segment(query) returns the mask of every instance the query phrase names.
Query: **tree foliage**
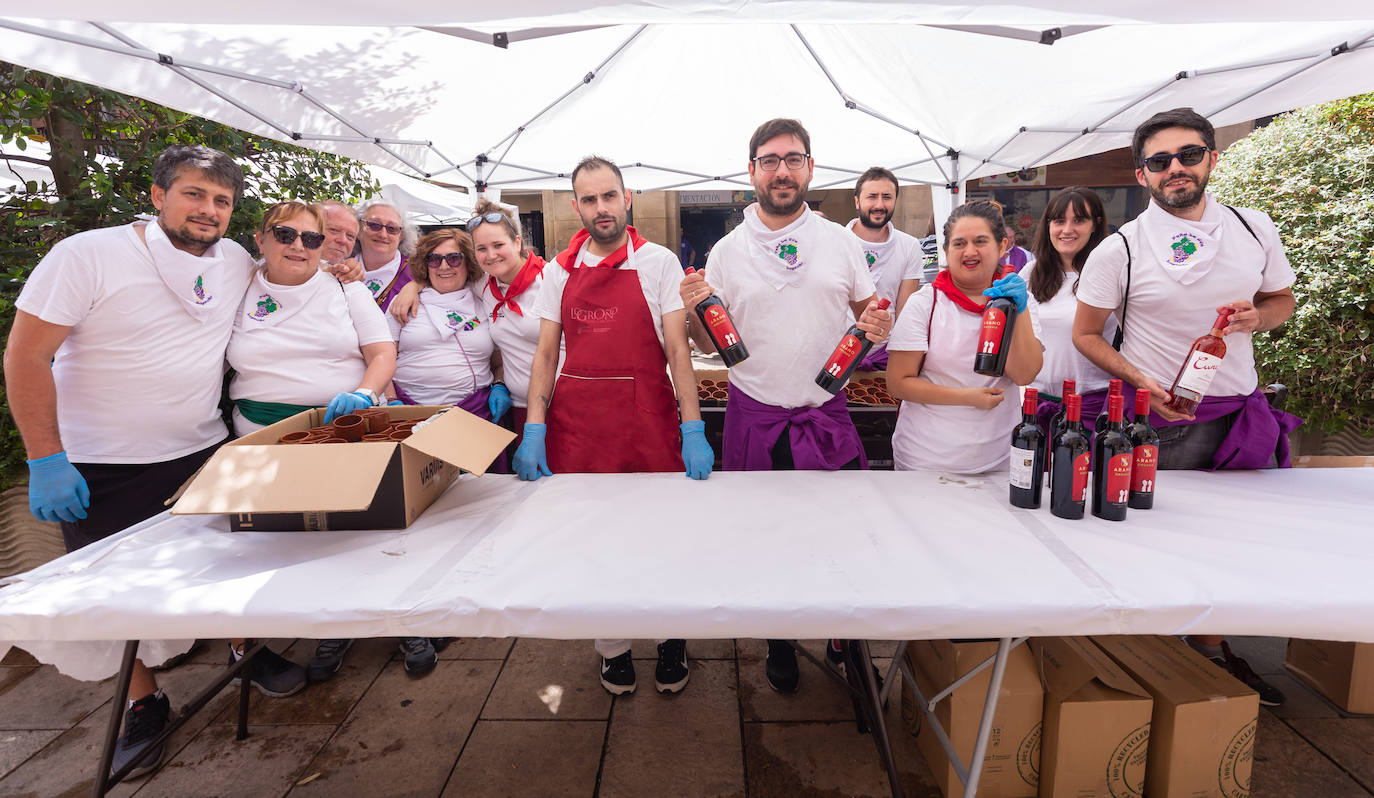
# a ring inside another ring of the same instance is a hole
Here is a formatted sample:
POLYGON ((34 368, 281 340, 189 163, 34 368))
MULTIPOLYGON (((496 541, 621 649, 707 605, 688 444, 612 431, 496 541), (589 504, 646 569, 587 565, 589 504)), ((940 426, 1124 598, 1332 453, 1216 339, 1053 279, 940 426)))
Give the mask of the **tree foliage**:
MULTIPOLYGON (((251 233, 266 207, 285 199, 315 201, 332 198, 352 203, 373 195, 380 188, 360 162, 264 138, 127 95, 13 65, 0 61, 0 141, 10 155, 0 157, 0 175, 10 176, 10 163, 43 166, 52 172, 52 181, 31 181, 15 194, 0 190, 0 326, 7 339, 14 312, 13 304, 26 277, 54 243, 78 231, 127 223, 141 213, 154 213, 149 194, 153 163, 161 151, 172 144, 203 144, 233 156, 245 170, 246 192, 235 209, 227 235, 252 250, 251 233), (37 140, 48 143, 46 154, 31 145, 37 140)), ((0 487, 6 487, 24 471, 24 452, 4 398, 0 393, 0 487)))
POLYGON ((1282 328, 1255 336, 1255 358, 1263 379, 1290 386, 1289 409, 1315 426, 1332 432, 1349 424, 1367 433, 1374 430, 1374 365, 1371 349, 1374 344, 1374 94, 1368 94, 1288 112, 1227 149, 1211 179, 1210 187, 1222 202, 1264 210, 1274 219, 1297 277, 1293 290, 1298 302, 1295 314, 1282 328))

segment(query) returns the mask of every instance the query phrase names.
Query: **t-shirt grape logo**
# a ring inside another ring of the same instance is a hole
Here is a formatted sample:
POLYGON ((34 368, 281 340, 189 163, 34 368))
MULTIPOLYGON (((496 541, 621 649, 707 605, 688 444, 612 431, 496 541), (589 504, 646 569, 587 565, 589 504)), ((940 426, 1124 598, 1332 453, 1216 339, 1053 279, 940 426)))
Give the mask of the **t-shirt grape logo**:
POLYGON ((198 305, 204 305, 213 299, 213 295, 207 295, 204 290, 203 279, 203 275, 199 275, 193 287, 194 303, 198 305))
POLYGON ((788 237, 781 240, 774 248, 774 254, 785 262, 787 270, 792 271, 801 267, 802 263, 799 257, 799 243, 797 239, 788 237))
POLYGON ((367 280, 366 285, 373 297, 375 297, 379 294, 383 287, 380 281, 376 280, 367 280))
POLYGON ((448 327, 455 332, 461 330, 465 331, 474 329, 480 322, 480 318, 476 316, 468 318, 465 318, 460 314, 455 311, 449 311, 446 315, 448 327))
POLYGON ((1181 233, 1174 236, 1171 245, 1172 255, 1171 262, 1178 265, 1186 264, 1203 246, 1200 240, 1186 233, 1181 233))
POLYGON ((878 259, 877 253, 871 250, 864 250, 864 256, 870 270, 874 268, 878 259))
POLYGON ((253 312, 249 314, 249 318, 259 321, 263 320, 272 313, 279 310, 279 305, 276 300, 268 294, 262 294, 256 304, 256 308, 253 312))

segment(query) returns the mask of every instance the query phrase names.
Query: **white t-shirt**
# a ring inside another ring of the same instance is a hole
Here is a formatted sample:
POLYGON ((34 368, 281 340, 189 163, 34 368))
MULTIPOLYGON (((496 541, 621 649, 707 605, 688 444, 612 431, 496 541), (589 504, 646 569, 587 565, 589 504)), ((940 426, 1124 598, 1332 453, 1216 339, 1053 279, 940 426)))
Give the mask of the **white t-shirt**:
MULTIPOLYGON (((1293 284, 1296 276, 1285 255, 1277 229, 1266 214, 1252 209, 1239 209, 1259 240, 1251 236, 1236 215, 1208 196, 1201 224, 1220 227, 1220 244, 1206 275, 1186 286, 1169 275, 1144 242, 1137 221, 1129 222, 1120 229, 1130 243, 1131 279, 1121 355, 1168 391, 1173 383, 1194 339, 1207 333, 1217 316, 1216 307, 1233 301, 1252 300, 1257 292, 1275 292, 1293 284)), ((1078 287, 1078 300, 1090 306, 1120 311, 1126 287, 1126 251, 1120 235, 1110 235, 1090 254, 1078 287)), ((1250 333, 1224 335, 1227 353, 1206 393, 1211 396, 1251 395, 1258 383, 1250 333)))
MULTIPOLYGON (((892 310, 895 315, 900 285, 903 280, 921 280, 923 273, 923 253, 918 239, 897 229, 890 222, 886 225, 887 237, 881 244, 858 239, 878 297, 889 299, 893 304, 892 310)), ((852 232, 857 229, 859 219, 850 220, 847 227, 852 232)))
POLYGON ((377 269, 366 272, 363 278, 363 283, 375 301, 393 284, 401 266, 402 256, 399 252, 387 263, 377 269))
POLYGON ((749 353, 749 358, 729 370, 729 381, 756 401, 783 408, 818 407, 834 397, 814 382, 847 329, 856 322, 851 304, 874 296, 875 287, 857 237, 840 225, 808 213, 805 236, 810 243, 799 243, 798 261, 803 265, 782 282, 763 269, 758 258, 750 256, 751 234, 746 224, 737 227, 714 245, 707 266, 707 280, 725 305, 749 353))
MULTIPOLYGON (((267 282, 260 268, 255 275, 235 317, 227 354, 229 365, 237 372, 230 384, 230 398, 322 407, 339 393, 356 389, 367 370, 360 346, 393 341, 385 318, 362 283, 340 284, 333 276, 321 271, 299 286, 284 286, 267 282)), ((242 435, 262 427, 244 419, 236 408, 233 415, 237 434, 242 435)))
MULTIPOLYGON (((1065 272, 1059 291, 1047 302, 1038 302, 1033 293, 1028 292, 1028 309, 1038 329, 1044 335, 1040 339, 1044 348, 1042 368, 1031 386, 1041 392, 1057 396, 1062 393, 1064 379, 1076 380, 1076 390, 1080 394, 1106 389, 1111 376, 1091 362, 1077 350, 1072 341, 1072 329, 1079 301, 1073 290, 1079 279, 1079 273, 1074 271, 1065 272)), ((1103 335, 1109 342, 1113 340, 1118 326, 1115 316, 1111 316, 1104 328, 1103 335)), ((1033 270, 1040 267, 1035 263, 1030 263, 1019 273, 1029 284, 1033 270)))
MULTIPOLYGON (((550 262, 545 265, 543 275, 536 277, 534 282, 514 300, 521 307, 521 314, 512 313, 508 305, 501 308, 493 321, 492 312, 497 302, 490 292, 487 279, 481 280, 477 295, 486 320, 490 322, 490 336, 501 354, 503 377, 511 396, 513 407, 527 408, 529 386, 532 374, 532 364, 536 353, 541 323, 537 308, 542 289, 548 276, 552 276, 552 270, 564 271, 556 263, 550 262)), ((559 369, 565 354, 565 348, 560 340, 559 369)), ((509 286, 502 286, 503 294, 509 286)))
MULTIPOLYGON (((218 408, 231 321, 252 272, 252 259, 237 243, 222 239, 213 249, 223 261, 219 285, 201 284, 205 297, 223 296, 202 319, 194 319, 157 273, 150 252, 133 224, 79 233, 57 243, 32 272, 15 306, 49 323, 73 328, 55 355, 52 369, 57 391, 58 426, 70 460, 76 463, 162 463, 203 449, 227 437, 218 408)), ((187 273, 187 286, 195 284, 197 274, 187 273)))
POLYGON ((490 385, 493 380, 490 363, 494 347, 489 315, 483 313, 472 292, 466 288, 442 295, 430 286, 420 292, 420 307, 416 317, 402 327, 389 313, 385 316, 392 338, 398 342, 397 366, 393 382, 413 400, 420 405, 455 405, 477 390, 490 385), (437 326, 436 315, 444 320, 444 331, 437 326))
MULTIPOLYGON (((909 299, 906 310, 895 324, 888 345, 888 351, 925 351, 921 377, 937 385, 962 388, 977 387, 1000 388, 1003 392, 1003 401, 990 411, 964 405, 938 405, 903 401, 893 436, 894 467, 898 470, 922 470, 974 474, 1008 467, 1010 434, 1022 417, 1019 388, 1009 377, 986 377, 972 371, 981 331, 981 316, 961 309, 951 299, 928 284, 909 299)), ((1038 339, 1040 333, 1033 315, 1020 314, 1017 323, 1023 323, 1029 318, 1038 339)))
MULTIPOLYGON (((619 268, 636 272, 659 342, 663 345, 662 315, 684 308, 678 289, 684 274, 677 256, 667 249, 652 242, 647 242, 634 250, 619 268)), ((562 324, 562 300, 569 273, 555 261, 550 261, 545 268, 543 285, 539 293, 537 304, 537 317, 562 324)), ((591 267, 600 263, 603 258, 592 255, 584 247, 580 263, 574 268, 591 267)))

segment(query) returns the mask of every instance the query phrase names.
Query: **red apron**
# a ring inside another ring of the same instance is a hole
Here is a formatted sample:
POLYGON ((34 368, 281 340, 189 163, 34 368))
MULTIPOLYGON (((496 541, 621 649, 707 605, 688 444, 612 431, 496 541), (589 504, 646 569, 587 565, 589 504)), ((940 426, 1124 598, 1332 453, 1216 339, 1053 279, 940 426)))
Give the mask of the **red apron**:
POLYGON ((561 314, 566 356, 547 414, 547 463, 554 473, 598 472, 607 473, 684 471, 677 403, 667 372, 666 358, 635 270, 585 266, 571 269, 562 299, 561 314))

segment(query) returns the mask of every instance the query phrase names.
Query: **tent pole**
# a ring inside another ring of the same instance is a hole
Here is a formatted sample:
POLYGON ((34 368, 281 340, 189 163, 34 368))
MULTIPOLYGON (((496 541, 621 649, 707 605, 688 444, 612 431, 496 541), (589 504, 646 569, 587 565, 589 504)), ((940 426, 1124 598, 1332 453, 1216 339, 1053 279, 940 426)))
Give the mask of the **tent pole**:
MULTIPOLYGON (((1309 63, 1297 67, 1285 73, 1279 77, 1205 114, 1209 118, 1214 115, 1220 113, 1323 63, 1347 52, 1352 48, 1347 39, 1309 63)), ((1374 33, 1367 34, 1353 46, 1357 48, 1374 38, 1374 33)))

